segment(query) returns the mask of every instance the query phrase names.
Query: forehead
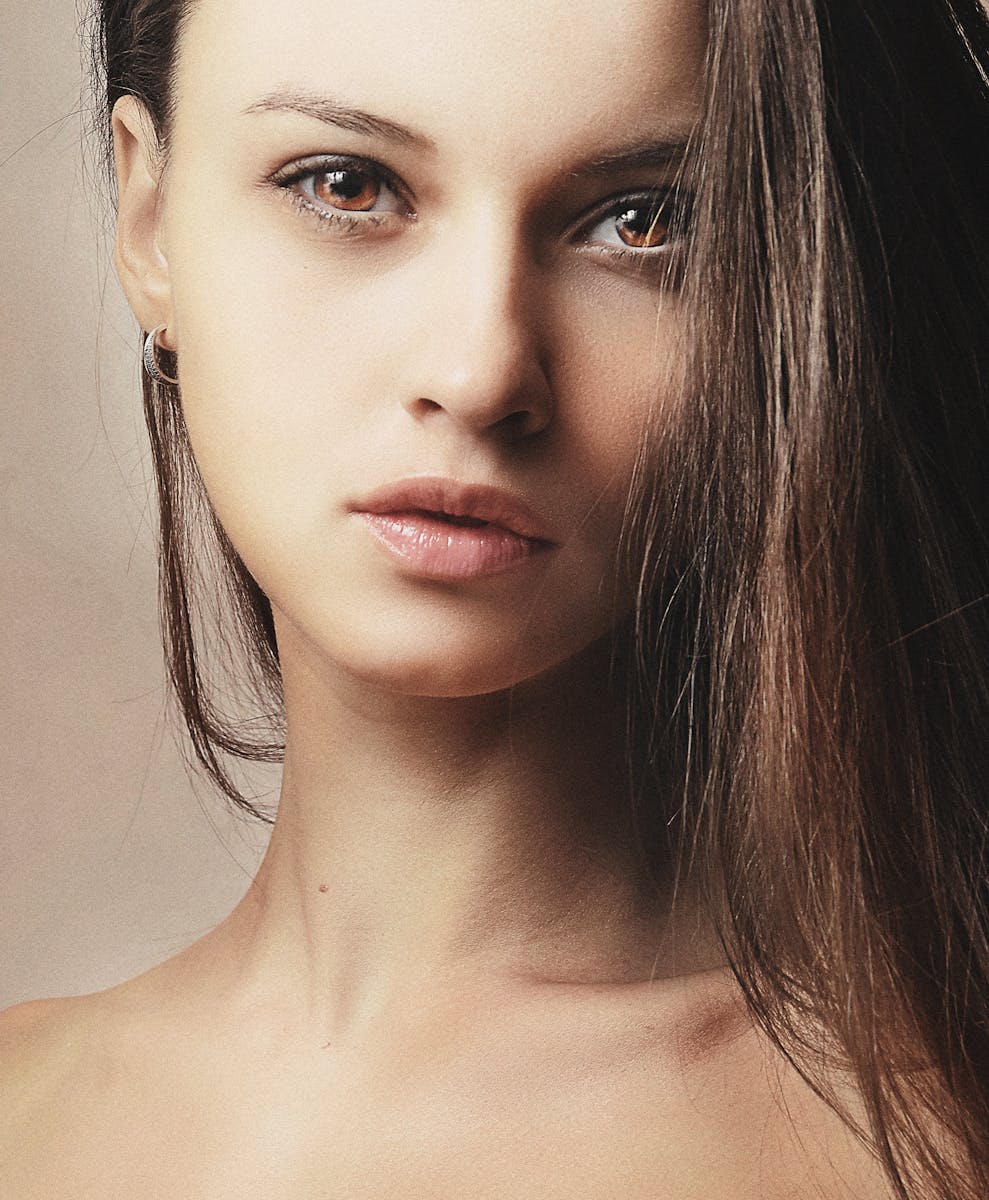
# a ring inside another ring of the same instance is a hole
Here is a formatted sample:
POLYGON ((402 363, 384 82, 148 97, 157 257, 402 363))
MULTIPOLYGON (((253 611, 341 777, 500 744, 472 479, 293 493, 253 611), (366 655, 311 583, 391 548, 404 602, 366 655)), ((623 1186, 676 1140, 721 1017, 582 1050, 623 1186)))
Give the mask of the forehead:
POLYGON ((425 132, 439 147, 477 144, 515 146, 580 147, 614 138, 617 125, 624 136, 688 129, 695 116, 705 40, 704 0, 450 0, 200 0, 193 6, 183 31, 176 76, 177 129, 191 121, 196 129, 234 117, 264 94, 286 87, 328 95, 425 132))

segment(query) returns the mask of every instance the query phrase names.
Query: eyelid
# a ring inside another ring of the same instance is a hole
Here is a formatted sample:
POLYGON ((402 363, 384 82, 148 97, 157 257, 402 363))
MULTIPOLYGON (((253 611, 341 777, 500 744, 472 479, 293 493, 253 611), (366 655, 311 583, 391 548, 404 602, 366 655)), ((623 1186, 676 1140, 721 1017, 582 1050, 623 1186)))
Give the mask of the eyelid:
MULTIPOLYGON (((587 240, 587 233, 606 218, 619 216, 621 209, 626 208, 638 201, 669 203, 673 216, 675 234, 666 245, 651 248, 615 247, 616 251, 638 257, 656 257, 668 253, 681 242, 689 219, 693 197, 689 192, 672 184, 622 190, 599 202, 590 211, 585 212, 573 228, 572 234, 578 242, 587 245, 595 245, 587 240)), ((597 247, 607 250, 607 245, 596 243, 597 247)))
MULTIPOLYGON (((401 200, 408 210, 403 216, 409 218, 415 215, 411 189, 393 172, 376 160, 353 154, 317 154, 293 160, 270 175, 267 182, 289 193, 293 184, 326 172, 349 169, 363 172, 383 184, 401 200)), ((310 197, 303 198, 294 192, 295 197, 317 215, 329 215, 336 212, 357 222, 375 217, 380 220, 386 214, 373 210, 363 213, 359 211, 334 210, 332 206, 322 207, 310 197)))

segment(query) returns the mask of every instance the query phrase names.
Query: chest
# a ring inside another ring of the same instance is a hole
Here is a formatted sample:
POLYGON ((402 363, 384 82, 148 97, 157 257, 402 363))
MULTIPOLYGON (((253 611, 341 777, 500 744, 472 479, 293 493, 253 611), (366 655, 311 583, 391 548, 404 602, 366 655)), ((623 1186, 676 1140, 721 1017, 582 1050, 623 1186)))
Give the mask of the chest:
POLYGON ((15 1200, 113 1200, 145 1195, 164 1200, 231 1200, 263 1195, 268 1200, 453 1200, 476 1197, 606 1200, 707 1200, 718 1195, 738 1200, 876 1199, 886 1194, 870 1161, 822 1106, 773 1079, 743 1052, 686 1071, 645 1064, 636 1069, 581 1078, 538 1071, 529 1075, 520 1061, 508 1072, 489 1062, 418 1093, 387 1094, 366 1085, 299 1075, 236 1078, 236 1071, 178 1075, 163 1068, 144 1080, 61 1098, 47 1115, 43 1137, 28 1133, 8 1159, 3 1195, 15 1200))

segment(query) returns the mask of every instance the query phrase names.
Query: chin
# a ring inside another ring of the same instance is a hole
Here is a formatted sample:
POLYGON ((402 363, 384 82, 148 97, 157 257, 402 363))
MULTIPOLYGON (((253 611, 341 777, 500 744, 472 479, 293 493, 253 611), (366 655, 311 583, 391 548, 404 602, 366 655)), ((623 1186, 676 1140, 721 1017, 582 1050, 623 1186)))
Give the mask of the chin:
POLYGON ((321 662, 328 680, 342 677, 394 695, 454 699, 499 693, 547 676, 564 663, 581 658, 587 647, 598 642, 609 627, 589 626, 583 639, 579 636, 580 623, 560 618, 544 624, 532 618, 515 621, 463 614, 456 620, 451 612, 390 614, 390 620, 380 613, 323 629, 289 619, 276 611, 276 627, 283 670, 299 662, 308 673, 322 674, 321 662))
POLYGON ((428 643, 401 644, 399 640, 378 642, 359 653, 352 642, 346 654, 332 656, 335 665, 355 680, 393 694, 434 698, 467 698, 505 691, 550 672, 566 654, 550 657, 518 638, 514 641, 477 638, 471 638, 430 639, 428 643))

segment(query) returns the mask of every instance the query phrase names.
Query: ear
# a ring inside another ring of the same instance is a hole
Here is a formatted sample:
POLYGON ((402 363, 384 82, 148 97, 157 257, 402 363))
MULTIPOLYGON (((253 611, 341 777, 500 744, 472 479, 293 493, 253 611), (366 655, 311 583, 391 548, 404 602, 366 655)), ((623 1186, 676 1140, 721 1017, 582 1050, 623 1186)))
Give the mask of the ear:
MULTIPOLYGON (((144 331, 170 323, 172 315, 170 278, 168 264, 160 246, 161 190, 156 162, 158 146, 153 123, 144 105, 132 95, 124 95, 116 101, 112 114, 112 130, 118 201, 114 257, 116 270, 129 304, 144 331)), ((162 334, 159 340, 167 349, 176 349, 172 338, 162 334)))

